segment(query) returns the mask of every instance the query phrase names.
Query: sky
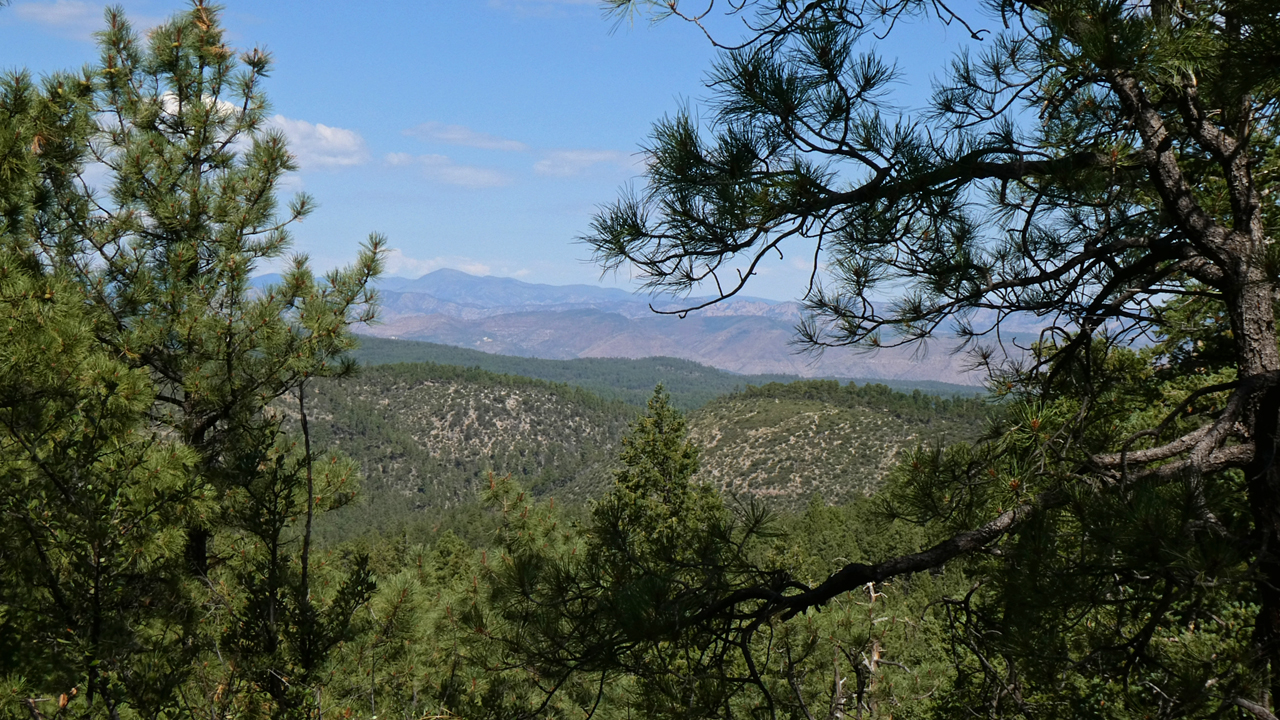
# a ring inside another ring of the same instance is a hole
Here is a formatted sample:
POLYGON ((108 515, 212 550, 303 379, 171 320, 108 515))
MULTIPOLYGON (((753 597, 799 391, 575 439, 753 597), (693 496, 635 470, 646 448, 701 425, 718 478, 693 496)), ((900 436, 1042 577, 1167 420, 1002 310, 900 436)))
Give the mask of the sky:
MULTIPOLYGON (((295 250, 309 255, 318 271, 349 263, 368 234, 377 231, 389 239, 388 275, 416 277, 442 267, 551 284, 586 283, 633 289, 639 285, 625 272, 603 275, 578 237, 588 234, 593 213, 629 186, 643 186, 643 146, 654 122, 685 107, 696 110, 709 93, 703 82, 715 53, 699 29, 679 21, 621 23, 604 15, 596 0, 225 0, 222 18, 230 43, 240 49, 264 48, 275 58, 267 88, 273 123, 285 132, 301 167, 283 189, 311 193, 320 207, 294 230, 295 250)), ((0 9, 0 71, 26 68, 37 74, 78 67, 97 58, 92 32, 101 27, 104 4, 89 0, 15 0, 0 9)), ((923 105, 930 79, 967 32, 935 21, 891 36, 880 51, 905 71, 898 91, 907 107, 923 105)), ((765 266, 749 288, 750 295, 785 300, 803 295, 808 277, 808 254, 798 250, 765 266)), ((190 6, 179 0, 125 0, 119 3, 136 28, 145 29, 190 6)), ((722 19, 719 28, 736 33, 736 26, 722 19)))

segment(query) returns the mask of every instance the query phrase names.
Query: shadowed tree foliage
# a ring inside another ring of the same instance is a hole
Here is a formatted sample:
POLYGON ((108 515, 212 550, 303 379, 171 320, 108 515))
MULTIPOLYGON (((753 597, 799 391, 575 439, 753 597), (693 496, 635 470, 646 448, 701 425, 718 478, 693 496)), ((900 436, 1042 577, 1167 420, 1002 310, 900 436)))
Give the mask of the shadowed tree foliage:
POLYGON ((1275 324, 1280 266, 1275 242, 1279 17, 1270 1, 997 0, 981 11, 932 0, 705 3, 609 0, 613 11, 694 22, 720 48, 701 122, 689 110, 654 125, 645 187, 602 209, 587 239, 605 268, 631 267, 655 289, 681 291, 712 286, 723 300, 740 291, 776 251, 808 253, 815 265, 800 336, 811 345, 881 346, 922 341, 955 327, 1010 400, 1007 417, 983 444, 919 453, 903 468, 890 508, 929 526, 937 542, 914 553, 847 564, 820 583, 799 582, 785 571, 681 613, 681 631, 735 621, 745 638, 761 623, 801 617, 856 588, 961 562, 980 580, 974 591, 944 604, 953 627, 955 682, 940 702, 993 715, 1127 714, 1158 717, 1270 714, 1280 697, 1280 435, 1280 357, 1275 324), (893 103, 894 68, 875 53, 875 38, 937 20, 965 28, 971 36, 939 79, 930 109, 912 117, 893 103), (998 346, 1009 317, 1041 317, 1043 333, 1028 347, 998 346), (718 13, 744 23, 725 37, 718 13))

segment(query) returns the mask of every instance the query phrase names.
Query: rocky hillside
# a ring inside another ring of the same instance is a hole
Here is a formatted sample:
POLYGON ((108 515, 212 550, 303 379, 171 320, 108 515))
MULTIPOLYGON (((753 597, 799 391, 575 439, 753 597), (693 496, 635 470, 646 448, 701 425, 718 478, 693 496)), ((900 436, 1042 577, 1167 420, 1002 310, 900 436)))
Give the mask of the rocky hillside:
POLYGON ((978 400, 947 400, 919 393, 903 394, 881 386, 840 385, 832 381, 804 381, 784 385, 775 383, 726 396, 690 415, 691 438, 703 448, 701 479, 730 493, 754 495, 782 508, 798 509, 816 494, 829 503, 841 503, 869 494, 881 485, 901 452, 919 445, 973 439, 982 426, 987 408, 978 400))
MULTIPOLYGON (((406 518, 441 517, 470 507, 491 473, 513 475, 536 493, 578 505, 606 491, 621 439, 641 408, 567 385, 461 367, 423 363, 370 367, 355 379, 320 384, 311 402, 316 446, 337 448, 357 461, 365 472, 364 503, 345 509, 329 520, 327 531, 339 537, 406 518)), ((944 401, 918 393, 908 395, 880 386, 842 386, 830 380, 770 385, 725 396, 688 415, 692 438, 705 448, 700 478, 735 493, 747 493, 784 507, 796 507, 817 493, 829 502, 843 501, 875 489, 901 449, 944 436, 956 440, 983 411, 979 400, 944 401)))
POLYGON ((368 368, 357 378, 318 385, 312 403, 316 446, 336 448, 357 461, 364 472, 364 504, 342 510, 334 519, 340 535, 417 513, 439 514, 474 502, 490 473, 513 475, 536 492, 579 502, 599 493, 607 480, 619 440, 640 409, 634 406, 606 400, 575 387, 472 369, 423 363, 368 368))

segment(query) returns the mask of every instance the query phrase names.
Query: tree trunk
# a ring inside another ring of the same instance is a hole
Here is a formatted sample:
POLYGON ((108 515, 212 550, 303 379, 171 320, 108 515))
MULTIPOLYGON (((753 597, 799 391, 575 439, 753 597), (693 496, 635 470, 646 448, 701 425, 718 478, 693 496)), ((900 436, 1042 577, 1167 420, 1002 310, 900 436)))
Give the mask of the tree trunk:
MULTIPOLYGON (((1260 607, 1256 621, 1254 641, 1257 647, 1259 667, 1269 672, 1270 709, 1280 697, 1280 467, 1275 463, 1280 436, 1280 385, 1276 385, 1276 376, 1280 371, 1280 347, 1277 343, 1272 283, 1261 267, 1243 270, 1238 293, 1229 298, 1228 305, 1237 348, 1239 380, 1261 378, 1267 380, 1248 402, 1242 420, 1254 451, 1253 458, 1244 468, 1248 496, 1255 534, 1257 585, 1260 607)), ((1240 255, 1245 262, 1264 254, 1266 245, 1264 239, 1240 255)))
POLYGON ((188 528, 185 549, 185 554, 189 569, 193 575, 198 578, 206 577, 208 573, 208 543, 211 538, 211 534, 208 528, 193 526, 188 528))
POLYGON ((1249 499, 1254 521, 1257 549, 1257 582, 1261 606, 1255 629, 1255 639, 1258 645, 1261 662, 1269 666, 1272 704, 1280 697, 1280 466, 1275 463, 1280 421, 1280 387, 1272 386, 1259 395, 1250 424, 1255 447, 1255 457, 1245 468, 1249 499))

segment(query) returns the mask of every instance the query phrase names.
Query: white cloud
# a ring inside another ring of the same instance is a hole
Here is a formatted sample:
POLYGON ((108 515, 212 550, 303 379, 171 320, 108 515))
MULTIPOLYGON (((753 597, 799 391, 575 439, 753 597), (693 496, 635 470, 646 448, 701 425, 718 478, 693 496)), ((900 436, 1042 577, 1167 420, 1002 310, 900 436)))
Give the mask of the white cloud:
POLYGON ((551 150, 544 154, 542 159, 534 165, 534 171, 541 175, 567 177, 581 174, 597 165, 603 164, 626 170, 636 169, 640 165, 633 156, 617 151, 582 149, 551 150))
POLYGON ((288 139, 290 151, 297 157, 301 169, 332 168, 345 167, 363 164, 370 158, 365 139, 356 131, 275 115, 269 124, 281 130, 288 139))
MULTIPOLYGON (((207 103, 212 102, 216 107, 221 117, 230 118, 236 116, 240 111, 240 106, 225 100, 205 95, 203 99, 207 103)), ((178 96, 172 92, 165 92, 160 95, 161 106, 164 112, 170 114, 176 114, 179 109, 178 96)), ((101 121, 108 124, 113 122, 112 118, 108 117, 101 121)))
POLYGON ((27 2, 14 5, 12 11, 20 19, 55 28, 74 31, 78 34, 95 30, 102 24, 103 10, 101 5, 75 0, 56 0, 52 2, 27 2))
MULTIPOLYGON (((19 20, 43 26, 60 36, 83 41, 91 41, 94 32, 105 29, 104 12, 104 3, 79 0, 47 0, 17 3, 10 8, 13 15, 19 20)), ((125 15, 135 30, 146 30, 160 23, 162 18, 133 14, 125 15)))
POLYGON ((291 172, 283 175, 275 187, 278 197, 288 198, 305 190, 305 184, 300 174, 296 172, 291 172))
POLYGON ((18 4, 12 9, 20 18, 46 25, 70 25, 82 23, 87 19, 96 20, 101 11, 101 7, 76 0, 56 0, 51 3, 46 2, 42 3, 31 2, 18 4))
POLYGON ((443 256, 427 259, 412 258, 404 254, 402 250, 394 248, 388 251, 385 257, 385 269, 388 276, 408 277, 416 278, 442 268, 456 269, 474 275, 482 276, 491 274, 492 267, 484 263, 470 258, 455 256, 443 256))
POLYGON ((445 155, 420 155, 416 156, 405 153, 392 153, 385 156, 385 161, 392 166, 409 166, 421 168, 426 177, 436 182, 470 188, 482 188, 502 186, 510 183, 510 178, 502 172, 492 169, 473 166, 460 165, 445 155))
POLYGON ((489 150, 520 152, 528 149, 524 143, 514 140, 500 137, 477 131, 462 125, 448 125, 436 122, 428 122, 406 130, 404 134, 422 139, 439 141, 449 144, 489 150))

